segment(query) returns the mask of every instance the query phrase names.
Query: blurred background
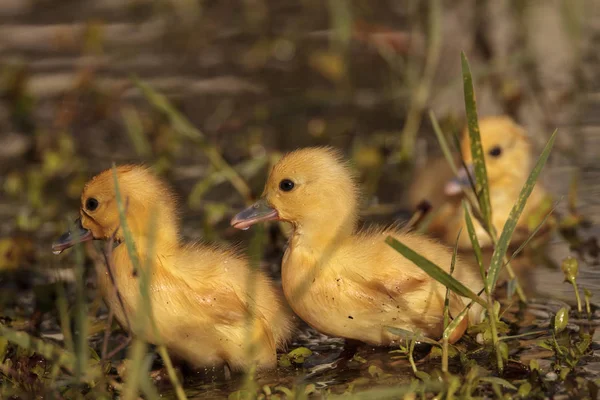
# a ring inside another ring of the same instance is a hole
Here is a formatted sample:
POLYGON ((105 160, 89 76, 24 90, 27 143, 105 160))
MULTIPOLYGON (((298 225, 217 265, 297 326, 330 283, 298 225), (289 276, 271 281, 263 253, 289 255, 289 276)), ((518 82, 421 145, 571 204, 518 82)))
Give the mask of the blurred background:
MULTIPOLYGON (((9 279, 0 273, 2 318, 30 318, 55 305, 37 288, 57 277, 44 271, 65 270, 58 280, 71 280, 72 255, 52 256, 49 245, 77 215, 81 190, 90 177, 116 163, 146 163, 171 182, 180 199, 184 238, 245 244, 252 233, 235 231, 227 222, 236 211, 260 195, 269 168, 282 153, 302 146, 331 145, 342 149, 359 172, 364 195, 364 219, 392 222, 406 215, 406 189, 414 170, 441 153, 431 127, 429 112, 436 114, 446 135, 461 133, 465 124, 460 52, 464 51, 471 65, 480 116, 509 114, 527 129, 538 155, 554 128, 560 131, 542 180, 558 198, 566 196, 574 179, 578 179, 577 207, 596 227, 600 219, 600 5, 595 0, 326 0, 242 0, 238 1, 188 0, 1 0, 0 5, 0 271, 14 273, 9 279)), ((279 236, 265 254, 264 261, 276 276, 284 240, 279 236)), ((590 267, 586 271, 591 289, 600 288, 597 270, 590 267)), ((558 271, 547 290, 569 289, 558 271)), ((558 251, 568 255, 568 245, 558 251)), ((37 320, 50 326, 57 322, 37 320)))
MULTIPOLYGON (((543 180, 558 197, 566 194, 574 176, 580 180, 578 206, 592 221, 598 222, 600 123, 600 7, 592 0, 439 1, 249 0, 234 2, 182 0, 2 0, 0 10, 0 269, 58 266, 65 263, 50 253, 50 243, 76 217, 82 185, 92 176, 116 163, 144 163, 152 166, 172 184, 181 199, 184 237, 239 243, 249 237, 228 227, 229 217, 260 194, 270 166, 282 152, 309 145, 332 145, 343 149, 361 174, 366 219, 395 220, 404 206, 406 187, 414 170, 440 151, 431 128, 429 112, 435 113, 447 135, 459 134, 465 125, 460 52, 465 51, 473 72, 480 116, 509 114, 528 129, 537 155, 555 127, 560 132, 543 180)), ((277 270, 277 256, 271 268, 277 270)))
POLYGON ((86 179, 114 163, 143 162, 153 166, 175 186, 182 200, 186 233, 220 239, 213 226, 231 216, 232 211, 260 193, 268 167, 278 153, 309 145, 332 145, 342 148, 361 172, 368 205, 401 205, 410 171, 439 150, 431 130, 428 112, 433 110, 446 134, 457 133, 465 127, 460 55, 463 50, 471 62, 480 116, 508 113, 529 130, 537 154, 554 128, 559 128, 558 144, 550 162, 560 176, 550 184, 563 192, 575 167, 585 180, 596 172, 600 134, 599 41, 600 7, 592 0, 516 1, 325 1, 249 0, 233 2, 182 0, 3 0, 0 5, 0 106, 1 234, 8 237, 16 232, 33 233, 46 258, 51 236, 62 229, 77 211, 79 194, 86 179), (244 182, 230 183, 222 167, 234 167, 244 182), (159 93, 153 96, 135 86, 135 76, 159 93))

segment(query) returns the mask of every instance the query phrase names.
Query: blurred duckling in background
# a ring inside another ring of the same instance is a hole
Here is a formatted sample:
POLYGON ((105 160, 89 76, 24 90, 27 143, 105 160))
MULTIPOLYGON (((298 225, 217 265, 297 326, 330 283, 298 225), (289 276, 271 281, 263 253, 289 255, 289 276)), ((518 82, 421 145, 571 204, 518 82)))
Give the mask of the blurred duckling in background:
POLYGON ((149 292, 158 336, 149 329, 137 332, 134 324, 140 291, 138 280, 129 255, 120 223, 112 170, 103 171, 86 184, 81 197, 80 217, 77 222, 79 232, 66 233, 53 246, 53 252, 58 253, 78 242, 95 239, 108 240, 113 237, 117 245, 112 252, 111 267, 114 280, 123 302, 121 306, 107 269, 104 265, 97 266, 98 283, 105 300, 121 325, 151 343, 165 345, 172 354, 188 362, 195 367, 204 367, 226 363, 234 370, 246 369, 257 363, 259 368, 275 368, 277 360, 276 350, 285 344, 291 334, 292 322, 271 282, 263 272, 252 270, 245 259, 230 250, 199 244, 182 244, 179 239, 179 226, 174 197, 170 189, 146 168, 138 166, 119 166, 117 172, 120 192, 126 208, 127 223, 135 243, 140 263, 144 268, 148 256, 153 260, 149 292))
MULTIPOLYGON (((506 116, 480 118, 479 125, 488 178, 492 213, 492 223, 499 235, 534 165, 531 153, 531 144, 524 129, 506 116)), ((445 159, 441 158, 436 159, 416 174, 409 192, 409 200, 412 207, 418 208, 420 204, 430 204, 433 215, 427 229, 428 233, 441 238, 447 243, 454 245, 460 228, 466 233, 465 217, 461 201, 464 196, 462 189, 470 187, 467 171, 475 180, 474 176, 468 129, 464 130, 461 147, 467 169, 460 167, 458 178, 454 176, 445 159)), ((549 197, 543 187, 538 183, 534 188, 525 206, 512 239, 513 244, 523 242, 550 209, 549 197)), ((471 214, 479 242, 482 247, 490 247, 492 243, 489 236, 475 218, 471 214)), ((459 247, 464 249, 473 247, 467 234, 462 234, 459 239, 459 247)))
MULTIPOLYGON (((363 342, 377 346, 394 345, 400 338, 388 331, 387 326, 420 332, 431 338, 440 338, 443 331, 443 313, 446 288, 384 242, 389 234, 448 271, 450 267, 452 255, 448 248, 425 237, 414 234, 403 234, 392 228, 379 228, 357 231, 358 200, 359 194, 354 178, 338 152, 330 148, 306 148, 287 154, 272 169, 261 200, 235 216, 230 223, 236 228, 245 229, 260 221, 278 220, 290 223, 293 230, 282 264, 282 284, 286 298, 297 315, 313 327, 325 334, 363 342)), ((454 276, 476 292, 482 287, 480 273, 458 259, 454 276)), ((468 301, 452 293, 449 311, 453 317, 463 310, 468 301)), ((463 335, 469 320, 474 321, 478 314, 478 307, 473 307, 472 311, 450 339, 453 343, 463 335)))

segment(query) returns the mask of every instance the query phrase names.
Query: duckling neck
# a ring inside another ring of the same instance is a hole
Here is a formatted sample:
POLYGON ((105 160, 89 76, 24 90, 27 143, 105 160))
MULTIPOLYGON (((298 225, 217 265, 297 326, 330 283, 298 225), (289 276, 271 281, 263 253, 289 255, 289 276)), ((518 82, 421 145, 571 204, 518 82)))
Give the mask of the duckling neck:
POLYGON ((353 215, 346 215, 342 218, 328 219, 320 221, 307 221, 294 225, 294 230, 290 242, 290 246, 292 250, 302 251, 312 253, 316 256, 334 251, 337 245, 354 233, 356 225, 356 219, 353 215))
MULTIPOLYGON (((128 328, 131 322, 131 316, 134 315, 139 294, 139 283, 138 279, 140 271, 135 270, 131 255, 126 243, 123 241, 113 249, 110 267, 97 263, 96 270, 100 290, 109 308, 114 312, 117 319, 123 327, 128 328)), ((148 256, 152 257, 152 276, 162 275, 169 270, 163 264, 163 260, 169 258, 177 249, 179 244, 170 238, 162 241, 160 235, 156 239, 140 236, 134 237, 135 253, 140 268, 147 268, 148 256)))

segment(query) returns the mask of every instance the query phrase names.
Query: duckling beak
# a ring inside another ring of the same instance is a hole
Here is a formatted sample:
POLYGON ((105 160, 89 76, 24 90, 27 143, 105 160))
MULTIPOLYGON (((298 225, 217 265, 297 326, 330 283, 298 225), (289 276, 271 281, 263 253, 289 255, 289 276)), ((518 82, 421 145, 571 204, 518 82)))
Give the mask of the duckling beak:
POLYGON ((279 215, 277 211, 269 205, 265 199, 261 199, 233 217, 230 223, 234 228, 245 230, 251 226, 259 222, 279 219, 279 215))
POLYGON ((474 168, 472 164, 469 164, 466 169, 463 167, 458 170, 458 176, 455 177, 447 182, 445 186, 445 194, 449 196, 453 196, 461 193, 463 187, 469 187, 470 183, 469 180, 469 174, 472 178, 474 175, 474 168))
POLYGON ((84 228, 81 223, 81 219, 77 218, 72 229, 60 236, 58 240, 52 244, 52 252, 57 255, 62 253, 65 250, 75 245, 75 244, 87 241, 94 239, 91 231, 84 228))

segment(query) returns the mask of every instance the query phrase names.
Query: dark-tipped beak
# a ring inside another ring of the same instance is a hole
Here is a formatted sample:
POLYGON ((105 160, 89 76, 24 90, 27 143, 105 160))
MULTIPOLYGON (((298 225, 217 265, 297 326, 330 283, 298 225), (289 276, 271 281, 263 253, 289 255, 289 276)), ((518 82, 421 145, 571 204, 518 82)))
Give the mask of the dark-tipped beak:
POLYGON ((452 179, 446 183, 445 187, 445 191, 446 195, 451 196, 459 194, 462 192, 462 188, 469 187, 470 185, 469 178, 469 174, 474 181, 474 168, 472 164, 469 164, 466 169, 463 167, 458 170, 458 176, 452 179))
POLYGON ((259 222, 279 219, 278 212, 270 206, 265 199, 261 199, 233 217, 230 223, 234 228, 245 230, 251 226, 259 222))
POLYGON ((91 240, 94 238, 92 232, 84 228, 81 223, 81 219, 77 218, 72 229, 60 236, 58 240, 52 244, 52 252, 57 255, 61 253, 65 250, 75 245, 75 244, 91 240))

